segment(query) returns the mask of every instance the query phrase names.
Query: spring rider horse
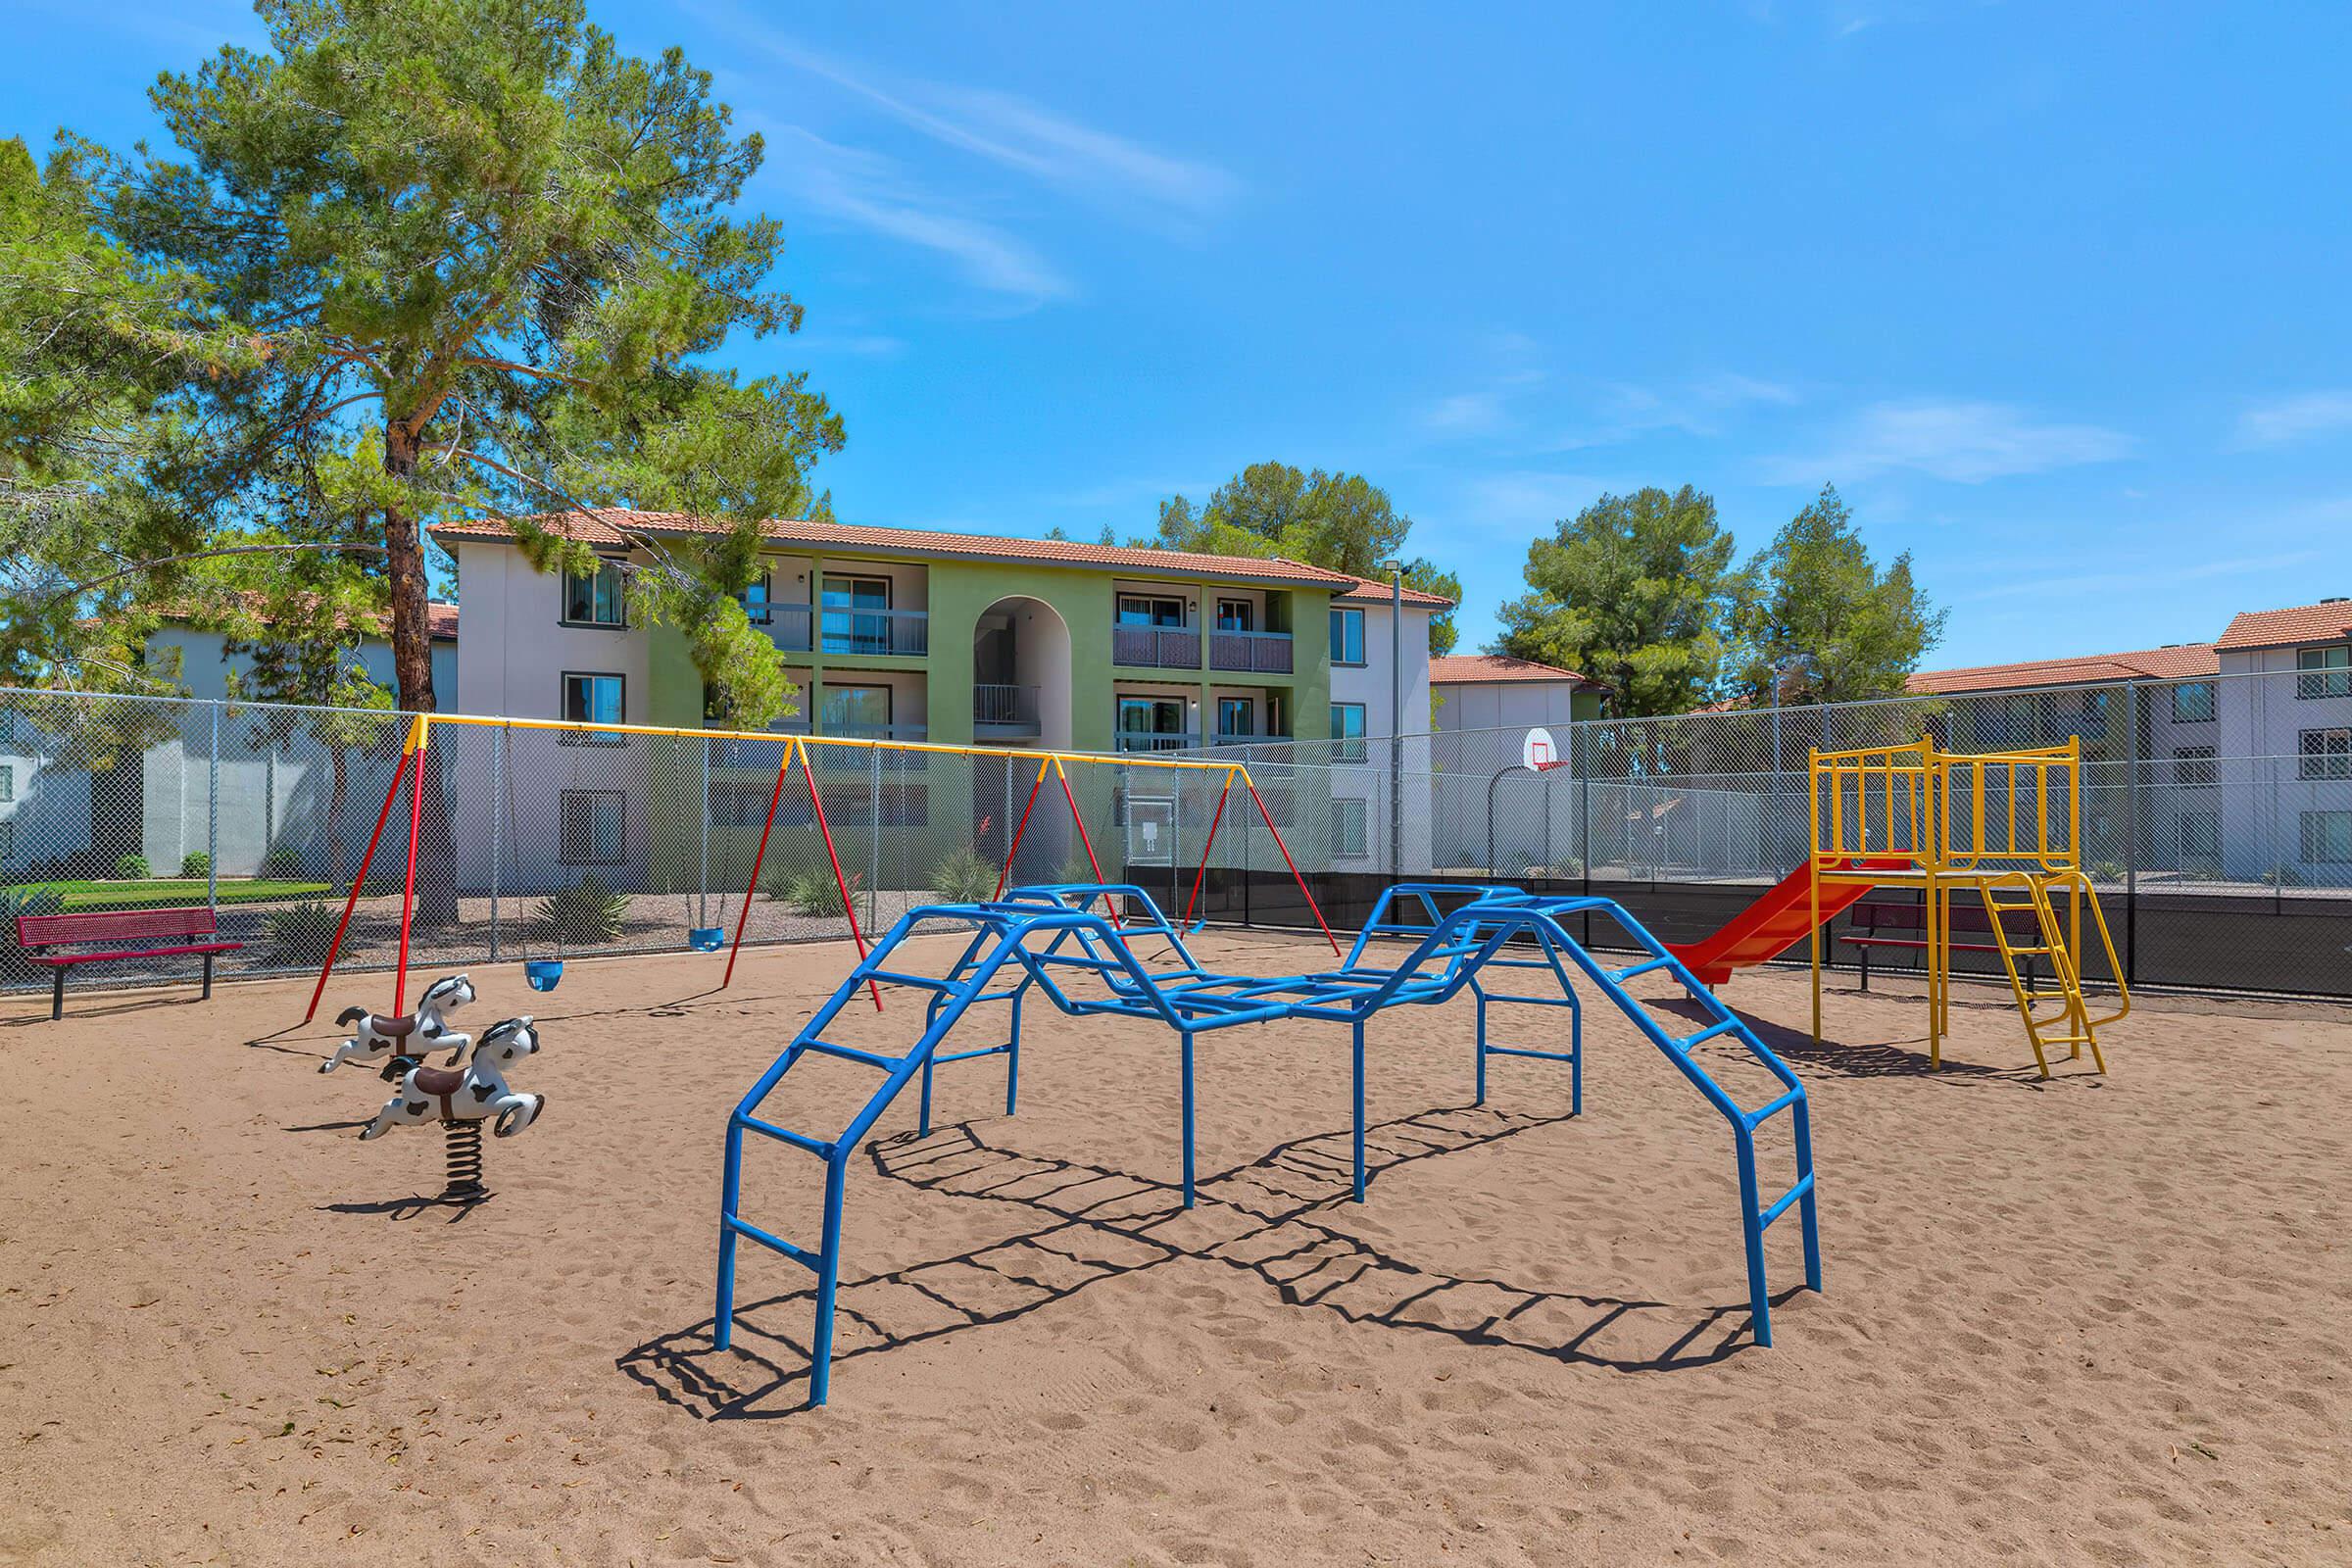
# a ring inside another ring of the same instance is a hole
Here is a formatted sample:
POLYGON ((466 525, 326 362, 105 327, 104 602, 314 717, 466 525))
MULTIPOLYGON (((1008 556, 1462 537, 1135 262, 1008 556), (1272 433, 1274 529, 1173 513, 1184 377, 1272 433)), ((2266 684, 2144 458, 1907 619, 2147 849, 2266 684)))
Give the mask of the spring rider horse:
POLYGON ((370 1064, 390 1058, 382 1074, 389 1082, 406 1070, 401 1064, 434 1050, 450 1048, 449 1065, 454 1067, 472 1041, 471 1036, 449 1029, 446 1013, 476 1000, 469 977, 463 974, 441 978, 425 990, 414 1014, 399 1017, 374 1014, 360 1006, 348 1007, 336 1017, 337 1024, 358 1026, 354 1034, 321 1062, 318 1071, 328 1073, 346 1061, 370 1064))
POLYGON ((505 1070, 540 1048, 531 1017, 525 1015, 500 1021, 485 1031, 463 1069, 413 1065, 402 1077, 399 1088, 359 1136, 369 1141, 393 1127, 439 1120, 447 1140, 447 1186, 442 1199, 468 1203, 489 1196, 482 1182, 481 1124, 493 1120, 495 1136, 506 1138, 530 1128, 546 1106, 546 1095, 518 1093, 508 1084, 505 1070))

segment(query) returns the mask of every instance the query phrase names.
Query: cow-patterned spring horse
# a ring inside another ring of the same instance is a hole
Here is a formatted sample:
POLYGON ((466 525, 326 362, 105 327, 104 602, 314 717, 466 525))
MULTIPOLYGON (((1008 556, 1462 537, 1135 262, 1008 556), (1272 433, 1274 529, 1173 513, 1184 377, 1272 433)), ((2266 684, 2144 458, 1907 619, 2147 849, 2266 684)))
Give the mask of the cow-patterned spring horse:
POLYGON ((449 1049, 448 1065, 454 1067, 473 1039, 449 1027, 446 1014, 476 1000, 469 977, 461 974, 438 979, 424 991, 414 1013, 405 1015, 378 1015, 357 1005, 345 1009, 335 1020, 339 1025, 357 1025, 352 1038, 343 1042, 319 1064, 320 1073, 331 1072, 346 1061, 363 1064, 385 1063, 380 1074, 388 1081, 397 1080, 420 1056, 434 1050, 449 1049))
POLYGON ((368 1141, 395 1127, 440 1121, 446 1137, 447 1180, 443 1200, 470 1202, 488 1195, 482 1181, 481 1125, 488 1120, 499 1138, 513 1137, 531 1127, 545 1108, 547 1096, 514 1091, 506 1077, 509 1068, 540 1048, 532 1018, 525 1015, 502 1020, 485 1031, 462 1068, 412 1064, 401 1077, 397 1090, 359 1136, 368 1141))

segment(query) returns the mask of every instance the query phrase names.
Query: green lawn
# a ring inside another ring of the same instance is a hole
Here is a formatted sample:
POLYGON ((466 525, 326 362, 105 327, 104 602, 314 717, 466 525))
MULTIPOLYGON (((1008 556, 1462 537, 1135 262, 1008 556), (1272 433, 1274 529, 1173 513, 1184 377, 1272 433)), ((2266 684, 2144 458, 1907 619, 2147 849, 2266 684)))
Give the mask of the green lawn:
MULTIPOLYGON (((0 894, 22 897, 46 891, 59 895, 64 911, 197 905, 207 903, 207 880, 200 878, 159 878, 139 880, 73 880, 21 884, 0 890, 0 894)), ((218 901, 220 905, 322 897, 331 891, 324 882, 260 878, 222 878, 218 885, 218 901)))

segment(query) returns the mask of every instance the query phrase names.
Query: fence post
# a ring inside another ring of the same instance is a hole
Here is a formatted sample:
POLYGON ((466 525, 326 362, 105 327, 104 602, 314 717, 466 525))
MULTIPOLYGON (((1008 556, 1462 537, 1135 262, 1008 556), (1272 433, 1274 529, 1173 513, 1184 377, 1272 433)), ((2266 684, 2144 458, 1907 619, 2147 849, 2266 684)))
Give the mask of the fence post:
POLYGON ((881 796, 882 772, 882 749, 879 745, 869 748, 871 770, 869 793, 869 858, 867 928, 878 926, 876 902, 880 877, 882 830, 881 796))
POLYGON ((501 880, 503 854, 500 806, 506 798, 505 773, 507 764, 505 755, 509 731, 504 725, 491 733, 493 772, 492 786, 490 846, 492 851, 489 882, 490 904, 489 961, 495 963, 500 960, 501 880))
POLYGON ((210 720, 210 740, 208 765, 207 905, 217 917, 218 903, 219 850, 220 730, 220 704, 215 702, 209 705, 210 720))
POLYGON ((2136 944, 2137 875, 2140 847, 2139 770, 2140 692, 2135 682, 2126 681, 2127 726, 2126 744, 2127 770, 2126 815, 2126 923, 2123 981, 2127 985, 2136 984, 2136 944))
POLYGON ((710 824, 711 740, 706 737, 701 743, 702 762, 701 776, 700 850, 696 925, 705 929, 709 927, 708 891, 710 876, 710 824))

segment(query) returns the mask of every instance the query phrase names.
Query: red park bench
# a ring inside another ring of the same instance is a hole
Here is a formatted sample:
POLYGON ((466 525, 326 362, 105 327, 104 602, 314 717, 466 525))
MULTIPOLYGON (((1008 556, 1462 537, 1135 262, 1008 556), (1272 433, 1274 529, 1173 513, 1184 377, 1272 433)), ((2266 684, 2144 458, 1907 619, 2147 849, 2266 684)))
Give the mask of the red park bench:
POLYGON ((203 957, 203 997, 210 999, 216 955, 240 950, 242 942, 219 940, 215 910, 205 906, 19 916, 16 937, 28 961, 55 969, 52 1019, 61 1018, 67 970, 82 964, 199 955, 203 957), (51 948, 74 950, 54 953, 34 951, 51 948), (134 941, 152 945, 138 947, 121 946, 134 941), (102 944, 105 951, 81 951, 102 944))
MULTIPOLYGON (((1880 948, 1924 952, 1926 948, 1926 906, 1918 903, 1878 903, 1865 901, 1852 907, 1849 929, 1841 940, 1861 951, 1861 990, 1868 991, 1872 950, 1880 948)), ((1991 941, 1968 942, 1956 939, 1962 933, 1992 934, 1991 917, 1982 906, 1956 902, 1951 906, 1948 944, 1951 952, 1997 954, 2000 948, 1991 941)), ((2034 946, 2039 942, 2038 935, 2026 935, 2012 928, 2012 945, 2034 946)), ((2025 958, 2025 978, 2031 983, 2034 960, 2031 955, 2025 958)))

